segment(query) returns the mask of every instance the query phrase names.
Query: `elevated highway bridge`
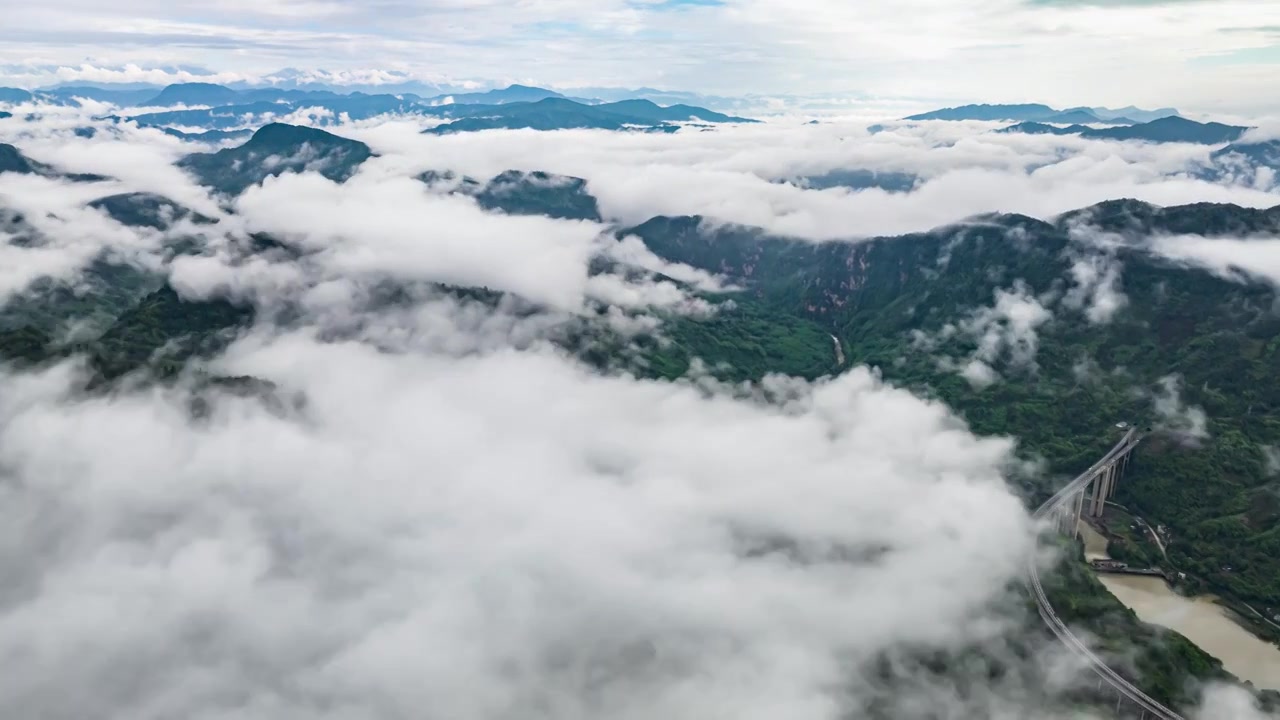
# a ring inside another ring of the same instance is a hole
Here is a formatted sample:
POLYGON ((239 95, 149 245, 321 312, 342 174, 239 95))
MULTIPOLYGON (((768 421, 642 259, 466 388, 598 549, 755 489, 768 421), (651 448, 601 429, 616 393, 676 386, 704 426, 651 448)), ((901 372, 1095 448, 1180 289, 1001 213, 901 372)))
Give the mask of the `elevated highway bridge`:
MULTIPOLYGON (((1055 528, 1064 535, 1075 538, 1079 521, 1084 512, 1100 518, 1107 499, 1112 496, 1133 450, 1143 437, 1135 428, 1131 428, 1109 452, 1055 494, 1034 512, 1036 520, 1052 520, 1055 528)), ((1127 707, 1129 714, 1144 720, 1151 718, 1162 720, 1185 720, 1182 716, 1150 697, 1111 668, 1068 628, 1055 612, 1041 584, 1038 565, 1034 557, 1027 567, 1027 583, 1033 594, 1041 617, 1052 632, 1069 650, 1086 662, 1102 683, 1117 692, 1117 713, 1127 707)))

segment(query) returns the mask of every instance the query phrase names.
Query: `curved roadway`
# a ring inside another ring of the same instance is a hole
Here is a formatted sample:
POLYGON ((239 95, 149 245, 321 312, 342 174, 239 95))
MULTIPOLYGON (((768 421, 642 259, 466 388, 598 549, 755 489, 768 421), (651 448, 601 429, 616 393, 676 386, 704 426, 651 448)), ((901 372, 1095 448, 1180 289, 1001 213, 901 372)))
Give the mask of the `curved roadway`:
MULTIPOLYGON (((1166 707, 1144 693, 1113 670, 1072 633, 1062 620, 1058 618, 1042 587, 1035 558, 1029 562, 1028 582, 1033 591, 1040 614, 1050 629, 1067 648, 1086 661, 1096 674, 1119 693, 1154 717, 1163 720, 1185 720, 1182 716, 1166 707)), ((1115 447, 1036 510, 1033 516, 1038 520, 1045 518, 1072 500, 1073 496, 1087 487, 1094 474, 1102 467, 1127 452, 1139 442, 1140 438, 1135 428, 1129 430, 1115 447)))

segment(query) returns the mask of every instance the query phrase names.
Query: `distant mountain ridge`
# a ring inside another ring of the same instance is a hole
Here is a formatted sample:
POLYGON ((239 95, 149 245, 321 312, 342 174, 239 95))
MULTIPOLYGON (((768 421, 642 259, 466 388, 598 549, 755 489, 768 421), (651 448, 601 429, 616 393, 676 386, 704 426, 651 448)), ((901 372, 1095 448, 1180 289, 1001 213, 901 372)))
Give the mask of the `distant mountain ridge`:
POLYGON ((540 171, 527 172, 507 169, 484 184, 471 177, 459 177, 451 172, 428 171, 419 175, 418 179, 437 190, 472 196, 480 206, 488 210, 497 210, 514 215, 540 215, 561 219, 602 221, 596 198, 587 191, 587 183, 583 178, 553 174, 540 171))
POLYGON ((588 129, 620 130, 632 126, 662 131, 674 131, 678 127, 672 123, 696 121, 715 123, 756 122, 750 119, 729 116, 702 108, 684 105, 662 107, 646 100, 630 100, 592 105, 586 105, 564 98, 547 98, 534 102, 515 102, 497 106, 481 105, 450 107, 446 117, 457 117, 454 121, 423 131, 429 134, 444 134, 491 129, 533 129, 537 130, 588 129))
POLYGON ((1144 123, 1099 129, 1078 124, 1065 127, 1061 127, 1039 122, 1023 122, 998 130, 1003 133, 1073 135, 1095 139, 1136 140, 1150 142, 1180 142, 1212 145, 1238 140, 1250 128, 1213 122, 1202 123, 1175 116, 1171 116, 1144 123))
POLYGON ((146 105, 159 106, 188 105, 227 105, 236 102, 241 93, 224 86, 210 83, 185 83, 167 86, 156 96, 145 102, 146 105))
MULTIPOLYGON (((581 105, 602 105, 623 102, 646 103, 661 107, 654 99, 668 102, 667 108, 693 108, 694 114, 710 122, 715 117, 727 117, 708 109, 688 104, 701 96, 690 93, 666 93, 650 89, 610 92, 606 101, 593 97, 573 97, 551 89, 516 84, 483 91, 459 92, 425 95, 388 88, 383 92, 368 93, 357 90, 338 92, 331 89, 306 89, 299 87, 264 87, 232 86, 200 82, 170 84, 162 88, 134 87, 63 86, 32 91, 15 88, 0 88, 0 103, 17 103, 35 100, 63 104, 74 104, 80 98, 112 103, 124 108, 176 108, 168 112, 189 114, 167 118, 163 112, 145 113, 140 122, 160 125, 168 119, 205 122, 208 118, 227 115, 233 108, 238 112, 261 112, 265 104, 279 105, 283 113, 306 107, 317 107, 362 118, 381 113, 401 112, 459 118, 466 112, 456 109, 462 106, 486 107, 538 102, 551 99, 569 101, 581 105)), ((205 129, 229 129, 224 125, 214 126, 200 125, 205 129)), ((631 112, 642 112, 638 104, 631 112)))
MULTIPOLYGON (((578 128, 617 129, 634 126, 661 131, 675 130, 671 123, 698 121, 709 123, 755 122, 749 118, 735 117, 701 107, 680 103, 664 106, 645 99, 632 98, 612 102, 568 97, 553 90, 519 85, 488 91, 427 97, 410 94, 340 94, 328 91, 268 88, 240 90, 210 83, 187 83, 168 86, 155 93, 136 90, 96 93, 103 101, 112 102, 126 98, 145 111, 133 113, 124 110, 101 118, 119 122, 132 121, 143 127, 154 127, 179 138, 214 143, 233 137, 223 134, 251 130, 301 112, 313 116, 311 123, 323 126, 350 120, 363 120, 383 115, 408 115, 439 118, 448 122, 430 132, 440 134, 498 128, 524 128, 546 130, 578 128)), ((34 99, 55 102, 59 99, 42 92, 12 91, 12 103, 34 99)))
POLYGON ((962 121, 966 120, 1055 123, 1062 124, 1132 124, 1146 122, 1179 114, 1175 108, 1163 108, 1149 111, 1130 106, 1122 109, 1113 109, 1102 107, 1078 107, 1059 110, 1043 104, 972 104, 955 107, 944 108, 910 116, 904 119, 912 121, 941 120, 948 121, 962 121))
POLYGON ((1121 108, 1112 108, 1100 107, 1084 108, 1101 118, 1114 120, 1121 119, 1126 119, 1134 123, 1148 122, 1170 116, 1178 116, 1182 114, 1175 108, 1169 107, 1159 108, 1152 110, 1145 110, 1132 105, 1121 108))
MULTIPOLYGON (((588 104, 634 99, 646 99, 661 105, 685 104, 708 107, 722 111, 743 106, 744 98, 710 95, 694 92, 651 88, 585 87, 554 90, 518 84, 481 90, 473 88, 423 82, 407 78, 402 82, 372 84, 345 82, 336 84, 314 74, 293 70, 287 70, 251 81, 233 81, 219 86, 242 94, 231 102, 242 103, 265 99, 299 99, 305 96, 391 95, 415 97, 434 104, 499 104, 518 101, 532 102, 549 97, 566 97, 588 104)), ((214 83, 196 82, 161 85, 150 83, 126 83, 79 81, 46 86, 32 90, 12 88, 0 89, 0 102, 24 102, 35 96, 45 101, 71 103, 80 98, 112 103, 122 107, 143 107, 155 100, 166 88, 187 85, 210 86, 214 83), (6 91, 20 95, 17 100, 4 97, 6 91)))
POLYGON ((427 102, 442 103, 446 100, 454 104, 468 104, 497 105, 516 102, 535 102, 549 98, 569 99, 584 104, 594 104, 602 101, 592 98, 571 98, 559 92, 543 88, 513 84, 507 87, 480 92, 445 94, 429 98, 427 102))

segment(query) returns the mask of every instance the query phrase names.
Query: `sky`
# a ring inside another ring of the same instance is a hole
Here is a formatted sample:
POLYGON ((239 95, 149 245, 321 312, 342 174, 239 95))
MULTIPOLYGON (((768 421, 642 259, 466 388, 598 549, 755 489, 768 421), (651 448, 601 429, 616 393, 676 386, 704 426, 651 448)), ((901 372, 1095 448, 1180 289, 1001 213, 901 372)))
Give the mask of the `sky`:
POLYGON ((8 6, 0 33, 0 72, 16 84, 32 85, 55 81, 171 81, 191 78, 187 71, 213 72, 219 80, 252 79, 287 68, 328 71, 327 77, 378 81, 411 77, 429 81, 494 84, 517 81, 560 87, 645 86, 710 93, 1048 102, 1063 105, 1177 105, 1200 111, 1263 112, 1274 104, 1274 77, 1280 58, 1280 4, 1264 0, 897 0, 893 3, 840 0, 218 0, 201 2, 56 0, 8 6))

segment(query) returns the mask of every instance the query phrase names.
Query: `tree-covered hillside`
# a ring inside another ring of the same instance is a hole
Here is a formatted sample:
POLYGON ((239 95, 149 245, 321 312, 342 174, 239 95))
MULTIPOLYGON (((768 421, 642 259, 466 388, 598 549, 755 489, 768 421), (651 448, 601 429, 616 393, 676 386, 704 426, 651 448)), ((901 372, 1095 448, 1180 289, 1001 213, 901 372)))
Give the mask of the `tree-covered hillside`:
POLYGON ((1161 255, 1151 238, 1183 235, 1243 237, 1280 230, 1280 211, 1205 204, 1164 209, 1120 200, 1069 214, 1052 223, 1019 216, 993 216, 927 233, 855 243, 816 244, 768 236, 751 228, 709 227, 696 218, 658 218, 631 230, 660 256, 731 276, 764 306, 805 318, 842 338, 851 362, 875 365, 889 378, 937 395, 962 413, 977 432, 1018 436, 1026 452, 1045 458, 1053 471, 1066 474, 1088 465, 1108 443, 1098 432, 1119 420, 1168 425, 1179 433, 1147 442, 1118 497, 1146 517, 1171 529, 1171 560, 1216 590, 1265 607, 1280 607, 1280 505, 1274 490, 1275 464, 1269 449, 1280 445, 1280 323, 1275 286, 1238 274, 1230 279, 1161 255), (1029 321, 1015 314, 1027 308, 1044 314, 1029 321), (1195 408, 1204 410, 1204 428, 1194 428, 1195 408))

